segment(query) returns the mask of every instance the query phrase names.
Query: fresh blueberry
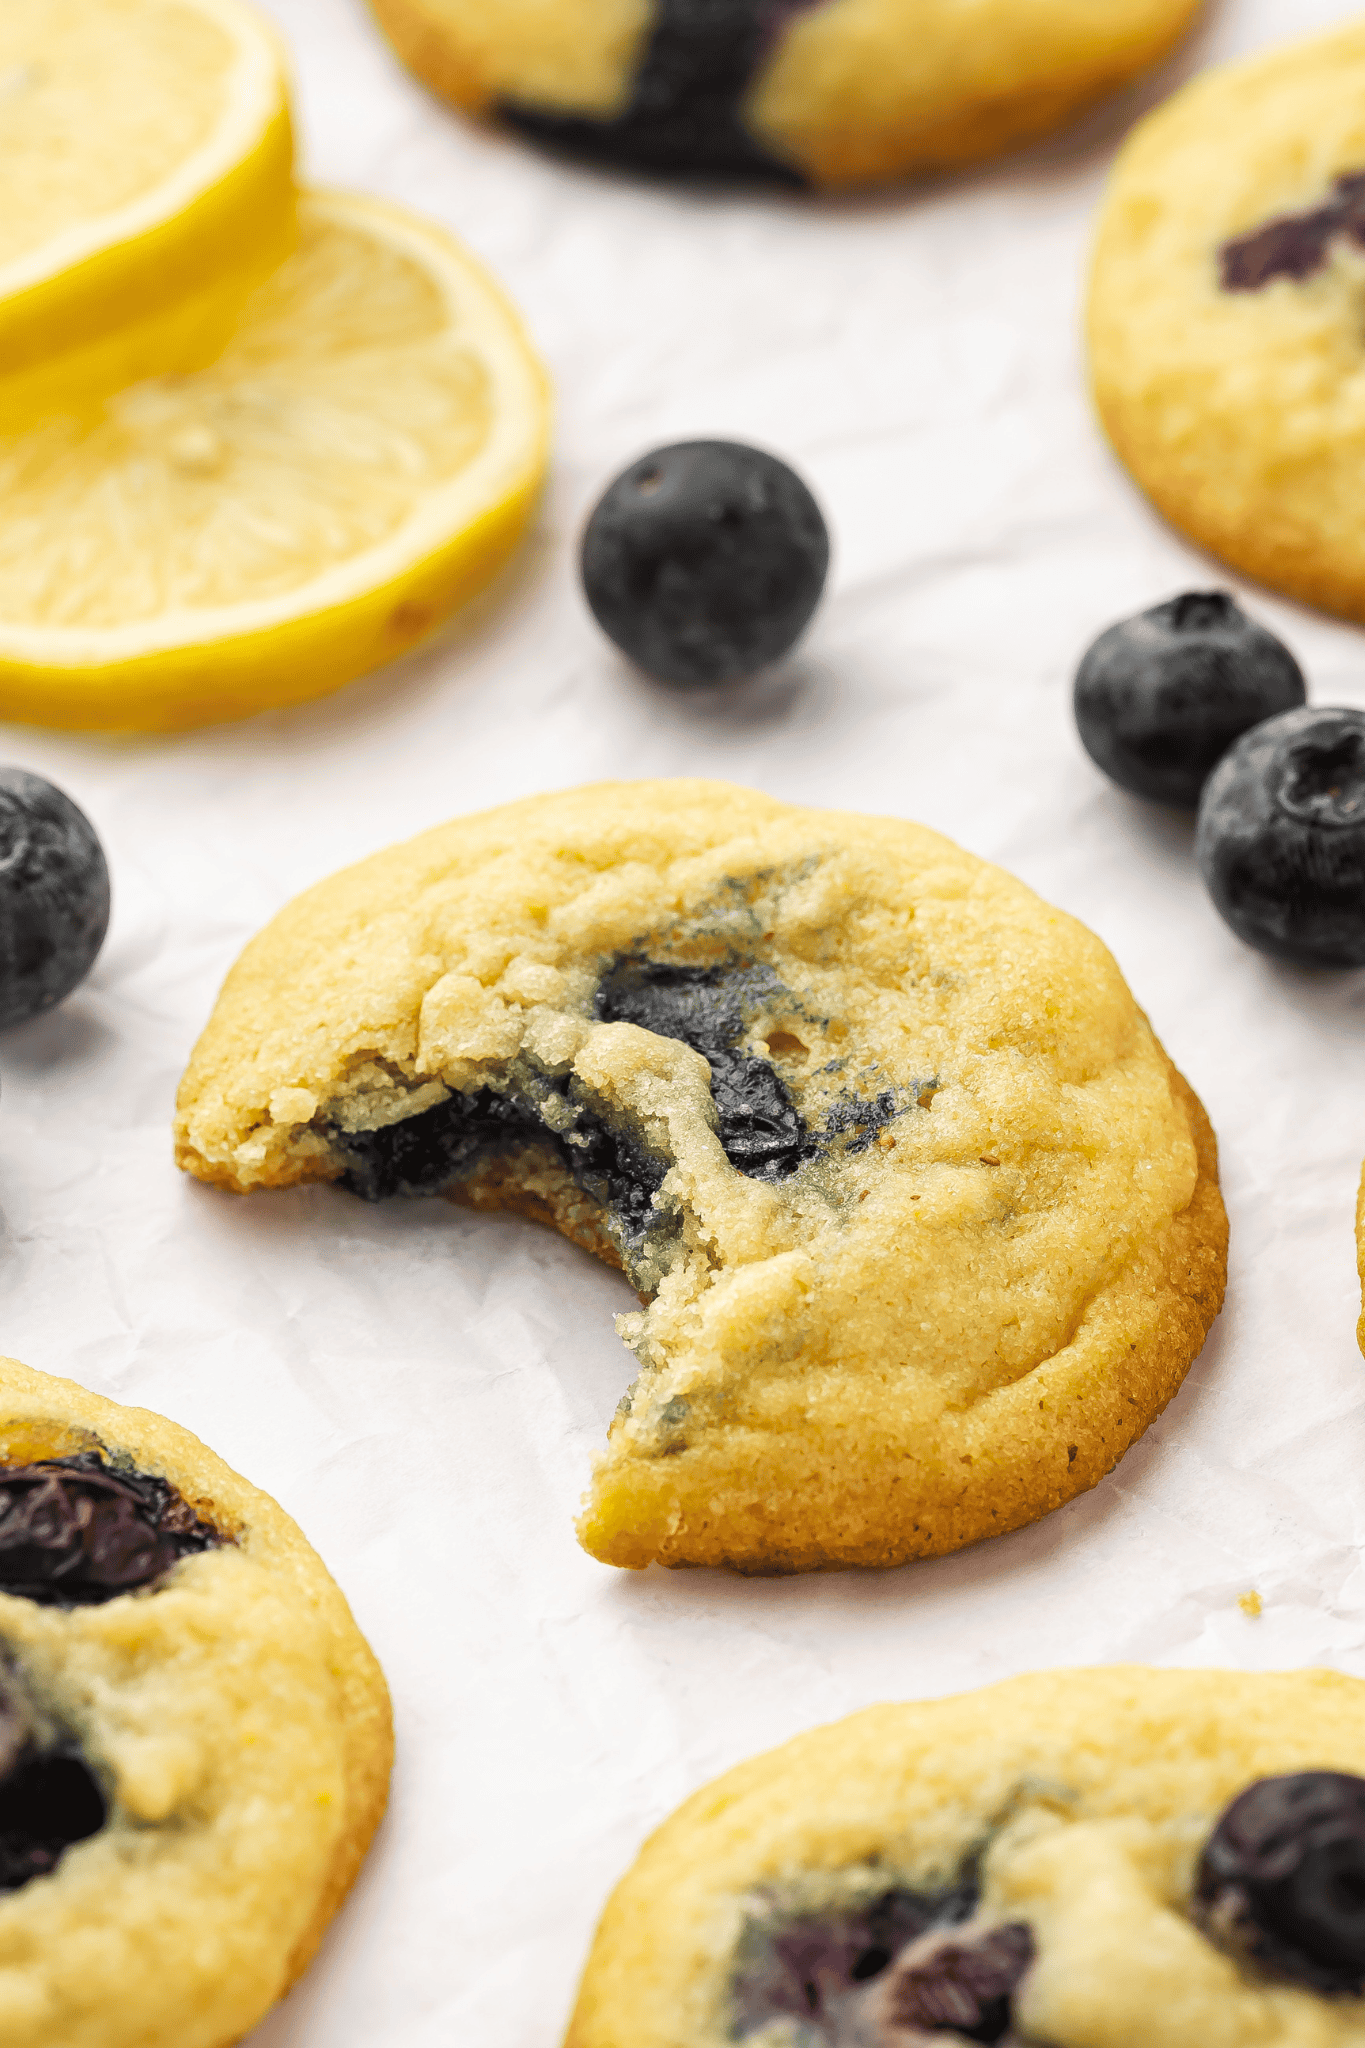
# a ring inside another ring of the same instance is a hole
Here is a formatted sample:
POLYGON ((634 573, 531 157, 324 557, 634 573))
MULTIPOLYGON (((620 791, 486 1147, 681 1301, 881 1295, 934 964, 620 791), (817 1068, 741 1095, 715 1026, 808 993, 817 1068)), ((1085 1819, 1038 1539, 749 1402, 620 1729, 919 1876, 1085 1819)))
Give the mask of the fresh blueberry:
POLYGON ((1268 954, 1304 964, 1351 966, 1365 965, 1365 714, 1351 709, 1304 707, 1265 721, 1237 741, 1209 777, 1199 807, 1195 852, 1201 872, 1218 911, 1243 940, 1268 954))
POLYGON ((748 676, 787 653, 807 624, 822 593, 829 561, 829 538, 820 510, 802 480, 779 459, 743 444, 700 440, 659 449, 638 459, 611 484, 590 518, 582 545, 582 575, 588 603, 604 631, 646 674, 679 684, 719 684, 748 676))
POLYGON ((43 1013, 64 998, 88 973, 104 941, 110 910, 109 875, 100 842, 86 817, 64 793, 43 779, 18 768, 0 767, 0 1030, 43 1013))
POLYGON ((1287 647, 1247 616, 1229 594, 1187 592, 1109 628, 1087 649, 1076 674, 1074 704, 1079 736, 1092 759, 1119 786, 1142 797, 1175 806, 1194 808, 1206 777, 1231 744, 1254 724, 1306 702, 1304 675, 1287 647))
POLYGON ((1213 1938, 1269 1969, 1325 1993, 1359 1993, 1365 1984, 1365 1779, 1321 1770, 1262 1779, 1237 1797, 1224 1812, 1205 1847, 1196 1876, 1195 1901, 1198 1915, 1213 1938))

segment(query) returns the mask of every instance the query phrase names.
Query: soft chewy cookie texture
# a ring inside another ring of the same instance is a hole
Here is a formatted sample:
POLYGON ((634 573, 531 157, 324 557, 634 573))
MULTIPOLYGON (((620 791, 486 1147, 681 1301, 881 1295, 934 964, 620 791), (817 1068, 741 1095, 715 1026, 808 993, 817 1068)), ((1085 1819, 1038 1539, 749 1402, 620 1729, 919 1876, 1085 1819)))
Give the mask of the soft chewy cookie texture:
POLYGON ((1140 485, 1164 516, 1234 567, 1299 599, 1351 618, 1365 619, 1365 537, 1357 511, 1365 449, 1365 26, 1357 24, 1200 77, 1140 125, 1118 158, 1100 220, 1090 295, 1089 326, 1095 398, 1110 439, 1140 485))
POLYGON ((843 186, 973 162, 1048 132, 1158 59, 1189 25, 1198 0, 998 0, 630 0, 429 0, 372 0, 376 14, 403 59, 436 90, 461 108, 498 114, 538 140, 591 160, 654 173, 703 174, 843 186))
POLYGON ((378 1667, 325 1568, 286 1514, 182 1429, 147 1411, 119 1406, 69 1383, 0 1359, 0 2048, 229 2048, 270 2008, 305 1967, 354 1878, 385 1805, 392 1745, 388 1696, 378 1667))
POLYGON ((364 1197, 432 1193, 536 1215, 624 1269, 646 1306, 617 1324, 641 1367, 616 1416, 579 1533, 590 1552, 617 1565, 728 1563, 751 1571, 898 1563, 1022 1525, 1097 1482, 1172 1396, 1210 1327, 1223 1294, 1226 1230, 1208 1121, 1163 1054, 1104 947, 1078 924, 937 834, 899 821, 793 808, 727 785, 686 781, 596 785, 457 820, 341 873, 298 898, 244 951, 181 1082, 178 1160, 198 1177, 240 1191, 338 1179, 364 1197))
POLYGON ((1002 2042, 1006 2048, 1326 2048, 1365 2041, 1359 1873, 1365 1864, 1365 1684, 1327 1672, 1262 1675, 1117 1668, 1030 1675, 954 1700, 874 1707, 742 1765, 696 1794, 654 1835, 606 1908, 567 2037, 571 2048, 718 2048, 738 2040, 757 2048, 929 2048, 933 2042, 1002 2042), (1352 1953, 1342 1967, 1319 1958, 1335 1946, 1352 1953))

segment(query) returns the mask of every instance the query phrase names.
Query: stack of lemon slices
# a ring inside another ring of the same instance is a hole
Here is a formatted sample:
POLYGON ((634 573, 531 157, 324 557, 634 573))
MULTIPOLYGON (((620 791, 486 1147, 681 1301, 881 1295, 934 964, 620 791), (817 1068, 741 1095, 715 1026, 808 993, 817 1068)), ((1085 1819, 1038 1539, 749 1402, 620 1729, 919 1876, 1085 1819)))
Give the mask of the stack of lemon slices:
POLYGON ((500 567, 528 522, 547 459, 548 386, 516 315, 480 266, 440 229, 374 199, 294 189, 287 83, 271 29, 240 0, 8 0, 0 9, 0 717, 107 730, 167 730, 295 702, 330 691, 420 641, 500 567))

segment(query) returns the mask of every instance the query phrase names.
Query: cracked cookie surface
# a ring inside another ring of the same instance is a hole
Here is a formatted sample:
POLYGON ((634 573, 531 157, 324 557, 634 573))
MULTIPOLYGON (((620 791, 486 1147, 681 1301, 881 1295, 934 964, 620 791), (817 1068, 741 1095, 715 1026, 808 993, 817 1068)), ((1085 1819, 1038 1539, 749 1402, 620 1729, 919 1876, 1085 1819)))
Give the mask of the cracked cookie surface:
POLYGON ((1365 1853, 1365 1684, 1333 1673, 1254 1674, 1113 1668, 1036 1674, 941 1702, 876 1706, 745 1763, 696 1793, 652 1837, 606 1907, 586 1969, 565 2048, 723 2048, 931 2048, 976 2040, 1016 2048, 1333 2048, 1365 2041, 1365 1923, 1357 1884, 1365 1853), (1292 1910, 1309 1942, 1351 1949, 1350 1989, 1324 1992, 1304 1955, 1239 1943, 1209 1907, 1209 1863, 1239 1871, 1267 1848, 1277 1881, 1296 1868, 1302 1880, 1292 1910))
POLYGON ((1109 0, 1103 9, 1075 0, 898 0, 498 0, 372 0, 375 13, 402 58, 435 90, 460 108, 497 115, 565 154, 613 167, 661 175, 761 178, 792 184, 847 186, 974 162, 1049 132, 1162 57, 1197 12, 1197 0, 1109 0))
POLYGON ((0 1359, 0 2048, 227 2048, 257 2022, 303 1970, 352 1882, 385 1805, 392 1744, 388 1696, 377 1665, 322 1563, 283 1511, 185 1431, 156 1415, 103 1400, 70 1383, 0 1359))
POLYGON ((1354 619, 1365 619, 1365 548, 1357 508, 1365 429, 1365 30, 1359 23, 1198 77, 1138 126, 1117 159, 1099 222, 1090 292, 1089 325, 1093 386, 1101 419, 1118 453, 1161 513, 1235 568, 1301 600, 1354 619))
POLYGON ((191 1173, 237 1191, 339 1180, 364 1197, 432 1193, 533 1214, 624 1269, 645 1305, 617 1323, 641 1368, 615 1419, 579 1532, 588 1550, 616 1565, 723 1563, 754 1571, 902 1562, 1022 1525, 1097 1482, 1178 1388, 1222 1301, 1226 1232, 1210 1130, 1098 940, 1008 876, 925 829, 892 820, 793 808, 724 784, 602 784, 455 821, 333 877, 288 905, 233 969, 180 1087, 176 1156, 191 1173))

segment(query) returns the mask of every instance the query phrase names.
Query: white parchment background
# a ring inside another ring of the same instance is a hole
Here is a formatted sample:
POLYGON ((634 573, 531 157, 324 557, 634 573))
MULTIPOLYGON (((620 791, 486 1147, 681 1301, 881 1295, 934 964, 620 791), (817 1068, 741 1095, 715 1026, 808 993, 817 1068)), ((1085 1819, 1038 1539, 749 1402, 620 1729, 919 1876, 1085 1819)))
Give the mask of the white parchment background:
MULTIPOLYGON (((1039 1665, 1124 1659, 1263 1667, 1322 1660, 1365 1676, 1365 1369, 1356 1348, 1352 1205, 1365 1134, 1364 977, 1288 972, 1241 948, 1209 908, 1190 859, 1190 825, 1111 790, 1078 750, 1068 704, 1075 658, 1100 626, 1179 588, 1228 580, 1156 523, 1101 444, 1084 396, 1076 314, 1090 219, 1112 147, 1139 110, 1198 64, 1348 16, 1344 0, 1222 0, 1177 65, 1061 142, 931 191, 847 201, 681 194, 570 170, 449 115, 399 70, 358 0, 267 0, 293 48, 306 173, 404 200, 449 224, 495 268, 523 308, 560 390, 558 469, 535 537, 516 569, 440 644, 314 708, 176 740, 115 744, 6 729, 0 755, 54 777, 91 812, 111 856, 117 902, 109 945, 84 991, 0 1044, 0 1350, 178 1418, 284 1503, 324 1553, 387 1668, 400 1740, 392 1810, 359 1887, 307 1981, 253 2037, 253 2048, 526 2048, 558 2039, 598 1907, 646 1833, 687 1791, 751 1751, 871 1701, 967 1688, 1039 1665), (297 889, 375 848, 455 813, 584 779, 714 773, 789 799, 918 817, 1009 868, 1103 935, 1218 1129, 1233 1241, 1229 1305, 1179 1399, 1110 1480, 1042 1525, 959 1557, 886 1575, 751 1583, 716 1574, 614 1574, 576 1549, 570 1517, 629 1365, 610 1320, 631 1299, 622 1280, 534 1226, 422 1202, 370 1209, 331 1189, 241 1201, 193 1185, 171 1167, 167 1130, 177 1075, 238 947, 297 889), (630 674, 592 628, 578 595, 572 542, 604 481, 648 445, 696 434, 754 439, 790 456, 821 496, 836 538, 830 594, 797 660, 750 691, 678 698, 630 674), (1254 1585, 1266 1610, 1253 1622, 1235 1604, 1254 1585)), ((1296 648, 1318 702, 1365 705, 1361 636, 1254 593, 1252 606, 1296 648)))

